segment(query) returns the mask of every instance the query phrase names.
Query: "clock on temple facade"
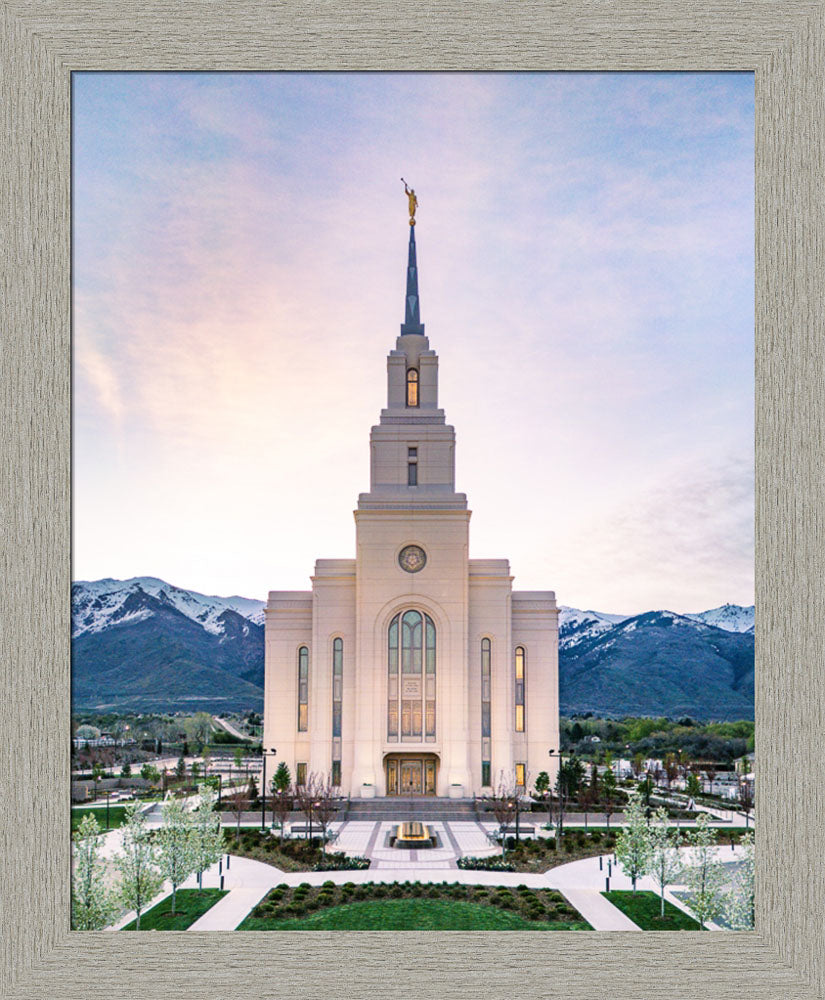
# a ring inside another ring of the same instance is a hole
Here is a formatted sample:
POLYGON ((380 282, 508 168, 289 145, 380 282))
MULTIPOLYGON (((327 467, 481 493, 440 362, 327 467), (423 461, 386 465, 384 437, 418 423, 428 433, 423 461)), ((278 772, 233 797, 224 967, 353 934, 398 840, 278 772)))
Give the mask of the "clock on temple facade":
POLYGON ((542 769, 555 776, 547 749, 558 746, 558 612, 553 591, 514 591, 507 559, 470 559, 467 498, 455 490, 455 434, 438 405, 438 358, 429 345, 420 316, 415 230, 410 224, 405 319, 388 361, 387 405, 370 434, 370 489, 357 499, 355 559, 317 559, 310 592, 270 591, 266 612, 264 746, 275 747, 297 781, 312 773, 331 778, 344 795, 355 797, 430 795, 460 797, 485 794, 500 782, 530 785, 542 769))

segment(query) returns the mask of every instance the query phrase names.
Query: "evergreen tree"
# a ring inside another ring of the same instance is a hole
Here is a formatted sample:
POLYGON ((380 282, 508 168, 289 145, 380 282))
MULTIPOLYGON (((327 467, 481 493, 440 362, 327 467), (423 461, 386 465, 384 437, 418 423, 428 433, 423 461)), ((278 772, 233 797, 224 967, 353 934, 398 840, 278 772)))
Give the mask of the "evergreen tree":
POLYGON ((181 779, 185 778, 186 774, 186 765, 184 755, 182 754, 179 759, 177 763, 175 773, 177 778, 181 779))
POLYGON ((651 856, 649 873, 660 889, 660 917, 665 918, 665 888, 677 880, 682 872, 682 867, 677 844, 676 833, 669 824, 667 810, 659 806, 654 815, 654 823, 649 829, 651 856))
POLYGON ((144 816, 139 811, 140 805, 135 802, 126 805, 126 820, 122 828, 122 851, 112 859, 121 876, 117 891, 120 899, 127 908, 136 911, 136 926, 139 931, 141 913, 147 904, 161 889, 163 882, 157 868, 156 851, 150 839, 144 816))
POLYGON ((650 831, 647 825, 644 807, 637 790, 633 789, 629 793, 627 805, 624 812, 625 825, 618 835, 615 851, 616 858, 626 875, 632 879, 634 894, 636 891, 636 880, 647 873, 651 864, 652 850, 650 831))
POLYGON ((98 930, 104 928, 113 918, 116 907, 113 895, 107 888, 105 882, 105 865, 100 856, 100 829, 94 816, 88 813, 82 819, 78 829, 73 836, 74 848, 74 871, 72 881, 72 901, 71 924, 74 930, 98 930))
POLYGON ((270 783, 270 789, 272 793, 273 826, 277 814, 280 825, 280 839, 283 843, 284 825, 291 809, 291 801, 292 797, 290 792, 291 774, 286 762, 281 760, 270 783))
POLYGON ((162 806, 162 815, 163 823, 157 834, 157 850, 159 867, 163 875, 172 885, 172 914, 176 909, 176 892, 178 887, 194 870, 193 833, 192 813, 186 810, 184 799, 169 798, 162 806))
POLYGON ((259 792, 256 779, 254 775, 250 775, 247 792, 247 796, 251 805, 257 802, 259 798, 259 792))
POLYGON ((198 790, 199 794, 199 803, 194 812, 192 838, 193 860, 192 870, 197 873, 199 889, 202 889, 203 872, 220 859, 224 849, 224 838, 221 826, 220 814, 213 810, 217 797, 214 790, 205 785, 200 785, 198 790))
POLYGON ((684 881, 691 895, 688 903, 700 924, 700 928, 704 929, 706 922, 711 921, 723 911, 725 886, 727 881, 723 864, 718 860, 714 832, 709 825, 708 814, 702 812, 697 818, 695 828, 689 832, 690 856, 689 864, 684 873, 684 881))

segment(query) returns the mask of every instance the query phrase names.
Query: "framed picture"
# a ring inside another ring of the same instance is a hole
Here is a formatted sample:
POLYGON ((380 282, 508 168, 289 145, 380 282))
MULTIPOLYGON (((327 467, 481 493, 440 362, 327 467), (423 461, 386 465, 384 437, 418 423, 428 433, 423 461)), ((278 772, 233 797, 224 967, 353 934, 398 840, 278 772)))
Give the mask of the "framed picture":
POLYGON ((509 997, 517 990, 562 997, 715 996, 804 998, 825 995, 825 943, 820 932, 825 890, 821 793, 825 699, 819 681, 823 643, 823 470, 822 203, 823 5, 816 3, 778 10, 774 4, 644 5, 617 11, 571 4, 513 12, 502 8, 321 11, 309 15, 303 7, 222 9, 190 4, 135 10, 98 3, 6 10, 2 38, 2 100, 12 141, 1 155, 10 281, 4 283, 3 476, 6 623, 2 635, 5 694, 2 710, 8 755, 3 773, 2 996, 182 996, 395 996, 401 989, 429 996, 509 997), (71 73, 98 70, 746 70, 756 73, 756 225, 757 769, 760 785, 756 932, 649 936, 581 933, 539 937, 532 933, 373 933, 122 935, 69 931, 69 750, 71 485, 70 168, 71 73))

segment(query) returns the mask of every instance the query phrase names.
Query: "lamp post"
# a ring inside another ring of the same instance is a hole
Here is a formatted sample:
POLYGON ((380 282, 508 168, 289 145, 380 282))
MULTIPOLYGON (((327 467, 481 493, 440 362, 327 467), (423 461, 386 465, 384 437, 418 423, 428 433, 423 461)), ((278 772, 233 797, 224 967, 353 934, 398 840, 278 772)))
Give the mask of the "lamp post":
POLYGON ((109 805, 111 791, 108 788, 106 791, 106 826, 107 832, 110 828, 109 813, 109 805))
POLYGON ((277 749, 266 749, 262 748, 262 760, 263 764, 262 777, 261 800, 261 831, 265 831, 265 810, 266 788, 266 760, 269 755, 274 757, 277 753, 277 749))

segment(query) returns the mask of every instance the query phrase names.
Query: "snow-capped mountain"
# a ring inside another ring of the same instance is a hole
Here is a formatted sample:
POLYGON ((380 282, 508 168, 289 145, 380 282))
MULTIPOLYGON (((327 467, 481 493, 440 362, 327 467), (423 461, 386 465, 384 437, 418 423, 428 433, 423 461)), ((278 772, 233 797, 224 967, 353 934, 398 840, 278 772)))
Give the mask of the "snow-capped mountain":
POLYGON ((562 649, 573 647, 585 639, 599 634, 606 631, 626 619, 627 616, 597 612, 590 610, 584 611, 562 605, 560 609, 559 620, 559 644, 562 649))
MULTIPOLYGON (((221 712, 230 707, 261 709, 263 698, 264 649, 264 601, 247 598, 210 596, 180 588, 154 577, 76 582, 72 589, 73 647, 72 679, 73 701, 77 706, 152 711, 204 708, 221 712)), ((663 610, 632 616, 560 607, 560 704, 564 712, 589 711, 608 714, 691 715, 697 718, 752 718, 753 688, 753 609, 727 605, 700 614, 682 615, 663 610)))
POLYGON ((720 607, 699 613, 688 614, 684 616, 731 632, 750 632, 754 630, 754 615, 755 609, 754 605, 744 606, 725 604, 720 607))
POLYGON ((236 596, 228 597, 208 596, 171 585, 160 579, 151 577, 139 577, 126 580, 105 579, 96 581, 77 581, 72 588, 72 637, 102 631, 113 626, 144 620, 152 616, 154 611, 134 599, 142 594, 146 594, 175 609, 199 624, 209 633, 219 636, 225 632, 225 623, 221 617, 227 610, 234 611, 255 624, 262 625, 264 620, 263 601, 236 596))
POLYGON ((559 659, 560 709, 564 715, 590 711, 598 715, 618 716, 625 715, 689 717, 696 719, 753 719, 754 653, 754 632, 727 629, 668 611, 651 611, 622 620, 608 629, 600 629, 567 648, 560 644, 559 659))
MULTIPOLYGON (((604 613, 591 610, 585 611, 562 605, 559 616, 559 641, 560 649, 570 649, 584 640, 606 632, 616 625, 626 621, 631 622, 636 616, 604 613)), ((649 613, 671 616, 675 621, 680 619, 684 623, 689 620, 732 632, 754 632, 754 606, 726 605, 700 613, 680 614, 663 610, 649 613)))

